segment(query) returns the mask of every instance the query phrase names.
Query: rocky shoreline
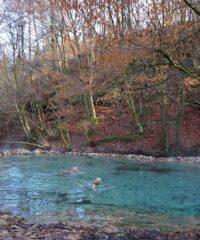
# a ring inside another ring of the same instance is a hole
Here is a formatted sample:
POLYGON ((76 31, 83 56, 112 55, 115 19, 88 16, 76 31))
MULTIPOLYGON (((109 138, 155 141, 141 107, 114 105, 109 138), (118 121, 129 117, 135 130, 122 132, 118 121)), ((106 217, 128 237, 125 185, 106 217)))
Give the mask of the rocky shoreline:
POLYGON ((58 154, 75 155, 81 155, 94 156, 99 157, 97 156, 114 157, 122 157, 130 159, 136 159, 145 162, 151 162, 155 161, 160 162, 181 162, 196 163, 200 163, 200 156, 191 156, 167 157, 149 156, 137 154, 117 153, 108 153, 100 152, 102 153, 93 152, 89 152, 91 151, 85 152, 71 151, 71 152, 54 149, 47 150, 45 149, 39 149, 31 150, 24 148, 7 148, 3 149, 0 149, 0 157, 8 157, 20 155, 38 155, 45 154, 54 155, 58 154))
POLYGON ((4 212, 0 212, 0 240, 29 240, 33 239, 54 240, 174 240, 196 240, 200 239, 200 230, 188 230, 176 232, 162 232, 158 229, 137 229, 133 227, 131 228, 114 228, 110 227, 104 228, 97 227, 93 225, 85 225, 77 223, 58 222, 56 223, 44 224, 28 223, 23 219, 17 216, 4 212))

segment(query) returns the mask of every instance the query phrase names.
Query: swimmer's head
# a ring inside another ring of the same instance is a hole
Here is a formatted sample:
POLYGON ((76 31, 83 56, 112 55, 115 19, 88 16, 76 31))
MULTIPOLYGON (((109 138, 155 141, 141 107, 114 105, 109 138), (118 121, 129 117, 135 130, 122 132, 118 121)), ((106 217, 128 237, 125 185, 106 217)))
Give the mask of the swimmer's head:
POLYGON ((78 167, 74 167, 71 169, 77 171, 78 169, 78 167))
POLYGON ((101 182, 101 178, 97 177, 94 182, 95 185, 99 185, 101 182))
POLYGON ((79 173, 79 171, 78 167, 73 167, 71 171, 73 173, 79 173))

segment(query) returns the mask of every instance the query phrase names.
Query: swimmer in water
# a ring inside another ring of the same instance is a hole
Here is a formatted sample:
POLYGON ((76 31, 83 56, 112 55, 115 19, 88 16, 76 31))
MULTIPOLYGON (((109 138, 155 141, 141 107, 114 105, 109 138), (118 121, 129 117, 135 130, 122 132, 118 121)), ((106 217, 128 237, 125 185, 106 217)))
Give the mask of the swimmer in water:
POLYGON ((101 184, 101 178, 97 177, 92 185, 93 192, 94 191, 96 191, 96 187, 101 184))
POLYGON ((79 174, 80 172, 78 168, 76 167, 74 167, 70 170, 64 170, 59 174, 79 174))

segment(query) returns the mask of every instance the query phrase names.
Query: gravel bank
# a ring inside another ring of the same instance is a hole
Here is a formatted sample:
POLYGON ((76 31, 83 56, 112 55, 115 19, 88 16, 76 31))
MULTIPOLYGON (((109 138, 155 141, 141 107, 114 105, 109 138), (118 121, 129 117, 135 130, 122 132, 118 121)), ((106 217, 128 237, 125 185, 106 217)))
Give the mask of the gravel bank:
POLYGON ((102 229, 94 226, 71 223, 65 223, 63 222, 47 224, 42 224, 26 223, 26 221, 14 215, 4 212, 0 212, 0 239, 4 240, 30 240, 34 239, 53 240, 174 240, 196 240, 200 239, 200 231, 194 230, 190 230, 179 232, 164 233, 156 229, 137 229, 133 228, 123 229, 118 229, 110 227, 104 228, 102 229))
POLYGON ((31 155, 50 154, 50 155, 54 154, 58 154, 77 155, 81 155, 96 156, 115 157, 122 157, 132 159, 136 159, 145 162, 151 162, 155 161, 160 162, 181 162, 196 163, 200 163, 200 156, 190 157, 165 157, 147 156, 135 154, 107 153, 84 152, 73 151, 71 152, 65 152, 57 150, 44 150, 38 149, 31 151, 25 148, 13 148, 15 149, 10 148, 2 149, 0 151, 0 157, 7 157, 19 155, 31 155))

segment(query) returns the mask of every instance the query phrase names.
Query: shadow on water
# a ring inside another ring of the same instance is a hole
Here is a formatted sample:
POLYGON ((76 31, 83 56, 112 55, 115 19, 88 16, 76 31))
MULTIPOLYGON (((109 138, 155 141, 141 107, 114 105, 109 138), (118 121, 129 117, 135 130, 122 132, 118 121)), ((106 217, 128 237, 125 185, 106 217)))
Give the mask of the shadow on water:
POLYGON ((95 165, 95 164, 89 161, 86 161, 85 164, 87 167, 91 167, 95 165))
POLYGON ((46 199, 48 200, 53 199, 51 200, 56 202, 54 203, 60 203, 65 202, 70 200, 70 197, 68 193, 66 193, 55 191, 39 191, 41 190, 33 191, 22 190, 18 190, 16 191, 12 191, 12 193, 19 197, 16 197, 20 199, 33 200, 35 200, 46 199))
POLYGON ((50 202, 49 198, 52 200, 50 201, 57 203, 55 204, 60 204, 64 203, 72 205, 88 205, 99 206, 104 207, 102 206, 111 207, 117 207, 117 205, 113 204, 96 203, 91 200, 87 198, 79 198, 75 200, 76 199, 71 198, 70 194, 61 192, 53 191, 35 191, 29 192, 21 190, 22 191, 17 191, 17 195, 21 198, 24 198, 28 200, 26 202, 33 200, 47 200, 50 202))
MULTIPOLYGON (((119 171, 117 172, 124 171, 130 171, 134 172, 143 171, 147 171, 159 174, 168 174, 172 172, 177 171, 175 169, 167 167, 159 166, 146 165, 134 164, 131 164, 127 165, 121 165, 116 167, 115 170, 119 171)), ((113 173, 116 174, 118 173, 113 173)))
POLYGON ((68 202, 68 204, 75 205, 92 205, 96 207, 110 207, 114 208, 112 207, 117 207, 117 205, 113 204, 96 203, 89 199, 86 199, 82 198, 84 199, 79 199, 73 202, 68 202))
POLYGON ((72 199, 68 193, 59 192, 53 191, 38 191, 30 192, 22 191, 18 191, 18 195, 23 198, 26 197, 26 199, 32 200, 49 199, 50 196, 51 200, 57 204, 61 204, 65 202, 66 204, 75 205, 86 205, 103 206, 107 206, 112 207, 117 206, 113 204, 95 203, 91 200, 83 197, 84 198, 79 198, 75 200, 72 199))

